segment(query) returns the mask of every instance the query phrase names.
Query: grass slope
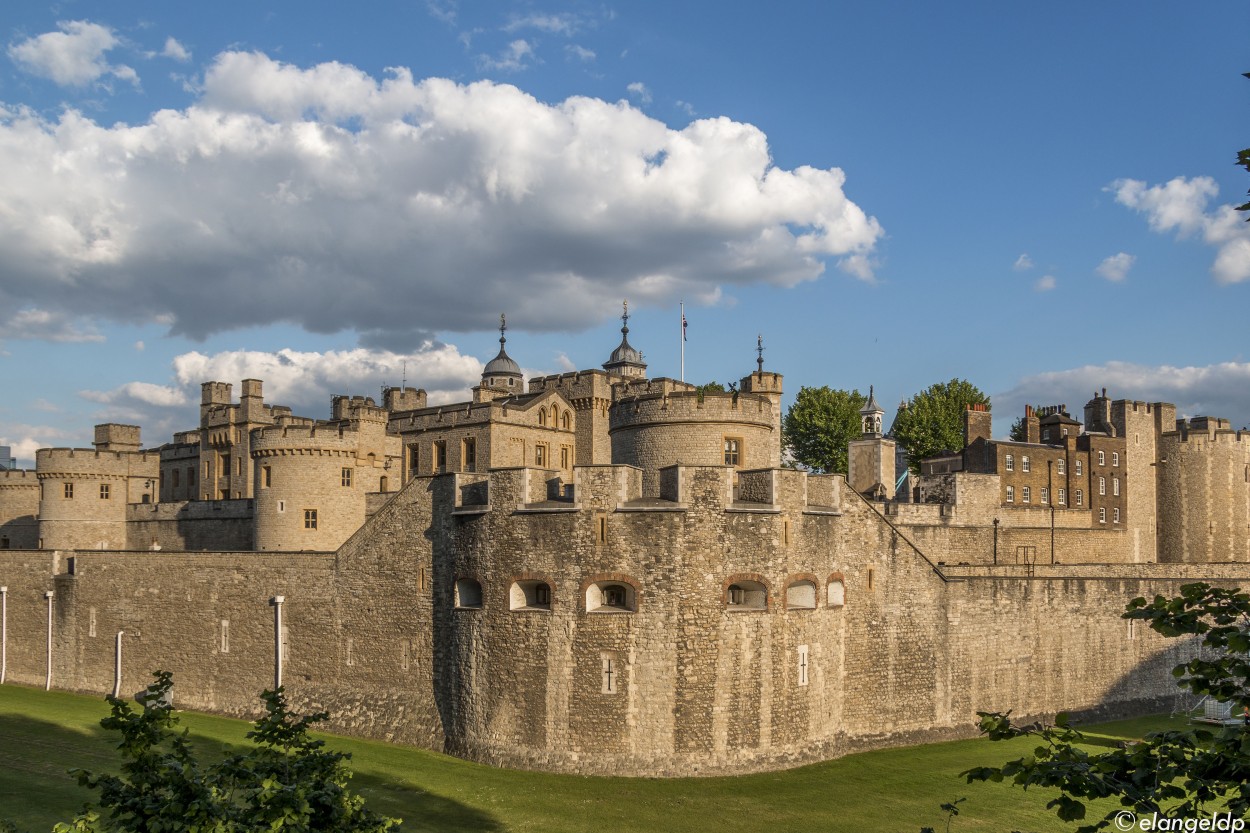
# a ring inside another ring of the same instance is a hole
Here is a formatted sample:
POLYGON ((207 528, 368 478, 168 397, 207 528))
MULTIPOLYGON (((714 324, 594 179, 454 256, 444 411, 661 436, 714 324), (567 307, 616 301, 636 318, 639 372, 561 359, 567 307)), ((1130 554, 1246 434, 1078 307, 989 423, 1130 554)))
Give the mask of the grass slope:
MULTIPOLYGON (((916 833, 923 826, 943 827, 940 803, 967 796, 951 829, 957 833, 1013 830, 1071 830, 1043 808, 1049 796, 998 785, 965 785, 957 773, 969 767, 1003 762, 1026 752, 1033 744, 1023 741, 993 744, 982 739, 862 753, 789 771, 730 778, 670 779, 595 778, 495 769, 423 750, 358 739, 324 735, 336 749, 352 753, 353 785, 376 811, 404 818, 403 831, 539 831, 553 833, 593 831, 725 831, 898 831, 916 833)), ((33 833, 70 818, 92 796, 65 773, 72 767, 106 771, 116 767, 115 742, 97 724, 109 711, 103 699, 6 685, 0 687, 0 816, 33 833)), ((248 723, 209 715, 180 713, 182 721, 207 756, 244 743, 248 723)), ((1102 724, 1095 729, 1101 742, 1138 737, 1148 731, 1183 725, 1183 721, 1151 718, 1102 724)))

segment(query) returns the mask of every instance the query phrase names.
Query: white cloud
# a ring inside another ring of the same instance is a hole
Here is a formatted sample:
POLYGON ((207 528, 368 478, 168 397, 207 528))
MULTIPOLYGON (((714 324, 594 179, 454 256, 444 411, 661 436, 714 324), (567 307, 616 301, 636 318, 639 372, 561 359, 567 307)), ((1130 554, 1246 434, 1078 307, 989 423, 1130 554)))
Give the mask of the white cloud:
POLYGON ((675 105, 681 112, 690 117, 694 117, 698 114, 695 108, 691 103, 681 100, 676 100, 675 105))
POLYGON ((35 308, 23 308, 18 310, 8 318, 0 332, 4 338, 18 340, 34 340, 67 343, 94 342, 102 342, 106 339, 93 325, 65 312, 35 308))
POLYGON ((627 90, 629 94, 643 105, 649 105, 652 101, 652 94, 646 85, 642 82, 633 82, 627 85, 627 90))
POLYGON ((845 194, 842 169, 774 166, 766 137, 757 127, 725 118, 701 119, 677 131, 623 103, 580 97, 546 105, 513 86, 484 81, 464 86, 442 79, 415 80, 402 68, 379 80, 337 62, 300 69, 255 53, 220 54, 205 74, 201 99, 187 110, 158 110, 146 123, 103 126, 71 110, 51 121, 28 109, 0 115, 0 206, 24 206, 0 221, 0 311, 32 308, 134 323, 166 320, 173 332, 194 336, 287 320, 314 332, 360 331, 367 345, 408 351, 434 333, 490 328, 501 309, 521 328, 547 331, 583 329, 612 314, 623 295, 642 305, 721 296, 722 287, 753 284, 788 286, 820 277, 830 259, 860 278, 871 279, 871 258, 883 229, 845 194))
POLYGON ((484 55, 479 56, 478 63, 483 69, 494 70, 501 70, 507 72, 518 72, 527 68, 536 58, 533 46, 527 41, 523 39, 517 39, 512 41, 495 57, 484 55))
POLYGON ((574 44, 565 46, 566 53, 572 57, 584 62, 590 62, 596 59, 596 52, 590 49, 574 44))
POLYGON ((426 0, 426 7, 429 14, 437 20, 446 24, 453 25, 457 22, 458 7, 459 5, 458 0, 426 0))
POLYGON ((1034 287, 1035 291, 1043 292, 1052 290, 1056 288, 1057 282, 1055 277, 1051 275, 1044 275, 1035 282, 1034 287))
POLYGON ((576 33, 580 27, 580 21, 576 16, 568 13, 558 13, 552 14, 532 13, 527 15, 513 16, 502 29, 507 32, 514 32, 524 29, 533 29, 552 34, 559 34, 570 36, 576 33))
POLYGON ((1125 279, 1136 258, 1132 255, 1121 252, 1104 259, 1096 269, 1097 274, 1113 282, 1120 282, 1125 279))
POLYGON ((146 382, 132 381, 108 391, 97 391, 87 390, 78 392, 81 397, 90 401, 102 404, 114 405, 127 403, 163 407, 177 407, 186 405, 191 401, 185 391, 179 388, 154 384, 146 382))
POLYGON ((138 352, 143 352, 146 348, 145 342, 142 340, 138 340, 133 345, 134 349, 138 352))
POLYGON ((1034 262, 1027 253, 1022 253, 1015 261, 1012 268, 1016 271, 1024 271, 1034 268, 1034 262))
POLYGON ((1106 387, 1110 398, 1153 402, 1160 401, 1176 404, 1178 416, 1217 416, 1230 419, 1236 429, 1250 424, 1250 363, 1232 362, 1190 367, 1152 366, 1114 361, 1107 363, 1039 374, 1022 378, 1012 389, 992 396, 995 407, 995 433, 1005 435, 1012 421, 1021 414, 1026 403, 1043 405, 1066 404, 1074 417, 1083 421, 1083 407, 1096 391, 1106 387))
POLYGON ((1218 284, 1230 284, 1250 280, 1250 227, 1232 205, 1224 205, 1208 210, 1208 204, 1218 193, 1218 187, 1211 177, 1197 177, 1188 180, 1183 177, 1177 177, 1162 185, 1149 186, 1140 180, 1122 179, 1114 182, 1105 189, 1114 192, 1117 202, 1147 216, 1151 230, 1160 233, 1174 232, 1179 240, 1200 234, 1204 243, 1217 248, 1216 257, 1211 270, 1218 284))
POLYGON ((8 48, 7 55, 27 73, 50 79, 61 86, 83 86, 106 75, 113 75, 123 80, 138 84, 138 77, 132 68, 124 65, 109 65, 104 54, 121 43, 111 29, 102 25, 85 21, 63 21, 58 23, 59 32, 50 32, 29 38, 8 48))
POLYGON ((8 424, 4 433, 0 433, 0 445, 10 446, 12 455, 18 462, 19 468, 34 468, 35 453, 38 449, 56 446, 58 441, 68 441, 72 436, 68 431, 49 426, 18 424, 8 424))
POLYGON ((189 61, 191 57, 190 51, 174 37, 170 36, 166 40, 164 47, 161 54, 165 57, 171 58, 177 61, 184 62, 189 61))

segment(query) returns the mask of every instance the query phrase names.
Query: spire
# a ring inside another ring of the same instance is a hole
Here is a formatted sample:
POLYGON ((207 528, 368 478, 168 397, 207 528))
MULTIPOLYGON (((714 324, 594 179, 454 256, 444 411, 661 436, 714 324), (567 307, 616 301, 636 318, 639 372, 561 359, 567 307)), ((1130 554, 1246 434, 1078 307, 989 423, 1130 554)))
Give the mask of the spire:
POLYGON ((870 394, 864 407, 860 409, 862 430, 863 434, 868 435, 875 434, 879 436, 882 432, 882 420, 884 412, 875 400, 874 386, 870 385, 870 394))
POLYGON ((631 346, 628 341, 628 322, 629 316, 627 299, 623 304, 621 317, 622 321, 622 339, 620 344, 612 353, 608 362, 603 365, 604 369, 615 375, 631 377, 645 377, 646 365, 643 361, 642 353, 631 346))
POLYGON ((763 355, 764 349, 762 343, 762 333, 757 336, 757 364, 758 372, 762 374, 763 372, 763 355))
POLYGON ((501 352, 503 351, 506 340, 506 315, 501 312, 500 319, 500 338, 501 352))
POLYGON ((500 318, 500 349, 498 355, 487 364, 482 375, 483 384, 493 388, 502 387, 519 389, 523 377, 519 366, 506 352, 506 316, 501 313, 500 318))

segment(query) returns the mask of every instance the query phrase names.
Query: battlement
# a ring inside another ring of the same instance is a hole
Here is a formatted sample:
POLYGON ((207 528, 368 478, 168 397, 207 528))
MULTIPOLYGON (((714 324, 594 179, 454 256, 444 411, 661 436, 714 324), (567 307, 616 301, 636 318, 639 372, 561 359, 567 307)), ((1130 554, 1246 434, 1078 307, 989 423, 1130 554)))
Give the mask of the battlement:
MULTIPOLYGON (((675 393, 696 392, 696 385, 667 377, 656 377, 651 379, 644 378, 628 379, 616 383, 614 387, 614 393, 616 400, 657 395, 667 395, 675 393)), ((624 377, 613 377, 619 379, 624 377)))
POLYGON ((389 415, 386 409, 378 406, 372 397, 339 395, 332 398, 332 420, 347 420, 366 421, 384 423, 388 420, 389 415))
POLYGON ((386 387, 383 393, 383 402, 385 410, 391 412, 408 411, 427 407, 427 392, 423 389, 407 387, 386 387))
POLYGON ((1177 420, 1178 430, 1166 432, 1161 436, 1165 442, 1185 444, 1193 441, 1197 444, 1228 444, 1245 442, 1250 443, 1250 431, 1231 429, 1228 421, 1223 419, 1206 422, 1206 418, 1195 418, 1205 420, 1198 426, 1193 426, 1192 421, 1187 425, 1184 420, 1177 420))
POLYGON ((734 392, 698 392, 689 388, 678 389, 659 384, 658 390, 641 391, 649 386, 642 384, 632 384, 627 386, 633 393, 617 400, 610 414, 610 432, 629 427, 651 424, 679 422, 729 422, 750 424, 770 428, 776 423, 776 407, 770 399, 758 394, 734 392))
POLYGON ((159 465, 160 455, 158 451, 123 451, 57 447, 36 450, 36 469, 40 477, 58 477, 68 474, 107 474, 112 475, 129 473, 131 466, 146 464, 159 465))
POLYGON ((783 391, 783 375, 773 372, 755 371, 741 379, 739 387, 742 393, 763 393, 780 395, 783 391))
POLYGON ((38 487, 38 482, 37 472, 33 470, 13 469, 0 469, 0 487, 7 486, 25 486, 38 487))
POLYGON ((335 423, 321 423, 310 426, 287 425, 261 428, 253 431, 251 448, 253 457, 269 456, 291 451, 303 452, 318 451, 345 453, 354 453, 359 443, 359 431, 350 424, 339 422, 335 423))

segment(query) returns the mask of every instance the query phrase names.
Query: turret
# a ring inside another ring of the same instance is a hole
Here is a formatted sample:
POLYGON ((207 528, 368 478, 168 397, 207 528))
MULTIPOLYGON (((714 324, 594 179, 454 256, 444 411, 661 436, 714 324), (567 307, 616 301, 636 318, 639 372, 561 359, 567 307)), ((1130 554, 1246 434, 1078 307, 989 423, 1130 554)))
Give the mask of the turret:
POLYGON ((608 361, 603 364, 603 368, 611 375, 629 378, 645 378, 647 365, 643 361, 642 353, 631 346, 628 341, 629 330, 627 323, 629 317, 627 300, 623 304, 622 325, 621 329, 622 337, 621 343, 612 353, 608 361))
POLYGON ((523 380, 523 375, 519 366, 506 352, 506 315, 500 314, 500 351, 485 367, 482 374, 481 388, 505 392, 512 394, 519 394, 524 391, 523 380))

